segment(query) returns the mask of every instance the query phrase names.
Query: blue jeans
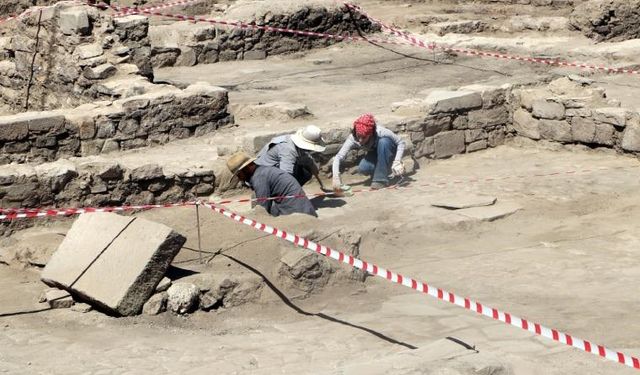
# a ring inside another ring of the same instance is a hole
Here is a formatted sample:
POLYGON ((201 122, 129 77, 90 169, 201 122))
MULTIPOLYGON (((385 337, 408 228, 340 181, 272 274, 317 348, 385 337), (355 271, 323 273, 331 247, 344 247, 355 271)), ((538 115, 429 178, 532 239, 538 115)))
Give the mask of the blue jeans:
POLYGON ((372 182, 378 182, 386 184, 389 182, 388 174, 391 174, 391 168, 396 152, 397 148, 393 140, 387 137, 382 137, 377 139, 377 145, 368 152, 360 162, 358 168, 358 172, 362 174, 372 176, 372 182))

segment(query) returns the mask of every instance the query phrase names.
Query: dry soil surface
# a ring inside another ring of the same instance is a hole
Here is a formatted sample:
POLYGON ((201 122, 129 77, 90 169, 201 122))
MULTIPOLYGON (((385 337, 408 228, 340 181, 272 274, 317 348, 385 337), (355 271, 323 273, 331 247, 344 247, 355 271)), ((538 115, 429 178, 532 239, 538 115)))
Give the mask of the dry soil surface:
MULTIPOLYGON (((38 282, 38 271, 18 271, 0 264, 0 347, 0 371, 11 373, 208 373, 215 371, 226 373, 425 373, 451 374, 479 373, 564 374, 632 374, 633 370, 491 320, 377 278, 368 278, 364 284, 337 280, 304 300, 294 290, 283 287, 275 271, 282 248, 291 246, 229 220, 213 212, 202 212, 203 246, 206 252, 238 245, 206 265, 198 265, 197 240, 193 208, 148 211, 138 215, 170 225, 189 238, 174 265, 200 272, 226 272, 234 269, 252 272, 247 265, 270 281, 260 301, 235 308, 181 317, 166 313, 156 317, 111 318, 95 312, 84 314, 67 310, 47 310, 35 301, 44 286, 38 282)), ((506 146, 422 165, 408 188, 357 194, 341 200, 325 200, 317 218, 294 216, 273 219, 259 214, 258 219, 297 233, 326 233, 323 243, 334 245, 332 234, 342 229, 363 234, 360 250, 363 259, 582 338, 636 355, 640 354, 640 325, 632 313, 640 308, 633 296, 637 294, 640 199, 637 194, 639 165, 636 159, 594 150, 566 149, 518 141, 506 146), (470 218, 463 212, 430 206, 430 202, 464 194, 484 195, 498 198, 494 207, 521 208, 513 214, 491 222, 470 218)), ((229 207, 253 215, 248 205, 234 204, 229 207)), ((354 186, 363 181, 353 176, 354 186)))

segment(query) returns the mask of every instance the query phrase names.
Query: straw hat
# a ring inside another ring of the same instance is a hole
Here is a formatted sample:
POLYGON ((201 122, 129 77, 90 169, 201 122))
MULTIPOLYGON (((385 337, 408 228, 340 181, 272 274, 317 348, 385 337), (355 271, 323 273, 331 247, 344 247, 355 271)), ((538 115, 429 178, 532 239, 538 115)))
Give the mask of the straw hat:
POLYGON ((302 149, 312 151, 321 152, 325 150, 325 143, 321 136, 321 129, 314 125, 309 125, 304 128, 298 130, 295 134, 291 135, 292 140, 296 146, 302 149))
POLYGON ((257 159, 251 157, 246 153, 241 151, 234 154, 227 160, 226 164, 228 168, 231 172, 234 177, 238 172, 251 163, 257 159))

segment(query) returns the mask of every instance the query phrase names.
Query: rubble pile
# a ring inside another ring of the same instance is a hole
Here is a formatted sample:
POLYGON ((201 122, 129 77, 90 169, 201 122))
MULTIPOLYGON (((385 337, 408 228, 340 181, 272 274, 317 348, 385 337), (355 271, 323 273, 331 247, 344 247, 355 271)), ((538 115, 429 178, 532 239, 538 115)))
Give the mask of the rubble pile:
POLYGON ((571 16, 570 23, 572 27, 583 32, 585 35, 598 41, 619 41, 640 38, 640 0, 589 0, 576 7, 571 16))
POLYGON ((149 25, 147 18, 135 15, 115 18, 93 7, 62 3, 43 10, 38 28, 39 11, 13 22, 14 28, 2 29, 4 33, 0 38, 0 104, 10 112, 21 112, 27 108, 26 92, 30 77, 33 71, 33 80, 29 90, 28 108, 32 110, 42 110, 73 107, 100 99, 113 99, 119 97, 104 84, 118 80, 136 81, 148 84, 153 77, 150 57, 151 49, 147 33, 149 25))

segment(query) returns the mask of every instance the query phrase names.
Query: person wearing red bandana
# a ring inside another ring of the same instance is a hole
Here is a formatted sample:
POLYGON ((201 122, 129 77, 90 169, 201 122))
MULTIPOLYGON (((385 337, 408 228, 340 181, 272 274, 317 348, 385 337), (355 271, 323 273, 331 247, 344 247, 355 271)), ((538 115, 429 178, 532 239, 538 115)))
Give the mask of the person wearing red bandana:
POLYGON ((358 165, 358 172, 372 177, 371 189, 380 189, 389 185, 389 175, 398 176, 404 175, 405 171, 402 159, 406 143, 396 134, 390 130, 377 124, 373 114, 363 114, 354 121, 352 131, 334 159, 332 168, 334 192, 339 193, 346 189, 340 177, 340 164, 352 149, 363 149, 367 152, 358 165))

